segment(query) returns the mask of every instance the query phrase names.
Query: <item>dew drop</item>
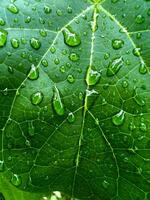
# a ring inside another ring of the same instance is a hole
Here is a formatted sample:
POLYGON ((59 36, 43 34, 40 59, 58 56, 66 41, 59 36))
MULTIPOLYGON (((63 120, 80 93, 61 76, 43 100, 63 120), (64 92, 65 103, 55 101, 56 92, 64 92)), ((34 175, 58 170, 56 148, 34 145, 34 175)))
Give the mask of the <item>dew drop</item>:
POLYGON ((29 124, 28 122, 28 132, 30 136, 34 136, 35 132, 35 129, 31 121, 29 124))
POLYGON ((8 88, 5 88, 2 92, 2 93, 4 96, 8 95, 8 88))
POLYGON ((52 10, 49 6, 45 5, 47 6, 44 6, 44 10, 45 14, 49 14, 53 11, 52 10))
POLYGON ((56 13, 58 16, 62 16, 63 13, 62 10, 58 9, 56 12, 56 13))
POLYGON ((121 111, 112 117, 112 121, 114 125, 118 126, 123 124, 125 118, 125 114, 123 110, 121 110, 121 111))
POLYGON ((14 68, 10 66, 8 66, 8 72, 11 74, 15 73, 14 72, 14 68))
POLYGON ((41 42, 36 38, 31 38, 30 43, 31 47, 37 50, 41 47, 41 42))
POLYGON ((118 58, 117 58, 113 60, 113 61, 109 63, 109 65, 107 69, 107 76, 110 76, 108 77, 113 76, 118 73, 118 72, 123 65, 123 61, 122 57, 118 58))
POLYGON ((15 14, 19 13, 19 9, 18 8, 15 4, 9 4, 7 8, 11 13, 15 14))
POLYGON ((140 125, 140 130, 144 132, 146 132, 147 131, 147 127, 145 123, 142 122, 140 125))
POLYGON ((120 39, 115 39, 113 40, 112 41, 112 47, 116 50, 117 50, 123 47, 124 45, 124 41, 120 39))
POLYGON ((147 68, 145 64, 143 63, 142 63, 139 68, 139 72, 142 74, 146 74, 147 72, 147 68))
POLYGON ((6 30, 0 29, 0 47, 2 47, 6 44, 7 40, 7 38, 8 32, 6 30))
POLYGON ((46 30, 42 29, 39 31, 39 32, 42 37, 46 37, 47 35, 47 34, 46 30))
POLYGON ((73 123, 75 121, 75 117, 73 113, 71 111, 68 115, 68 119, 67 117, 69 123, 73 123))
POLYGON ((12 39, 11 40, 11 44, 13 48, 18 48, 20 43, 19 44, 19 40, 14 38, 12 39))
POLYGON ((133 54, 138 57, 141 55, 141 48, 134 48, 133 50, 133 54))
POLYGON ((145 105, 145 101, 141 98, 141 95, 140 97, 137 93, 136 96, 134 98, 135 102, 140 106, 144 106, 145 105))
POLYGON ((39 71, 38 68, 36 68, 32 63, 30 71, 28 75, 28 77, 30 80, 34 80, 38 79, 39 75, 39 71))
POLYGON ((50 49, 50 51, 53 55, 56 51, 56 49, 53 45, 50 49))
POLYGON ((48 67, 48 61, 45 59, 44 58, 41 62, 44 67, 48 67))
POLYGON ((127 88, 129 84, 128 81, 124 80, 122 83, 122 87, 125 88, 127 88))
POLYGON ((20 176, 16 174, 12 174, 11 181, 11 183, 15 186, 20 186, 22 182, 21 176, 20 176))
POLYGON ((105 180, 104 180, 102 184, 102 186, 106 189, 109 187, 110 183, 105 180))
POLYGON ((60 72, 63 73, 65 73, 66 70, 64 65, 63 64, 60 68, 60 72))
POLYGON ((37 93, 33 93, 31 96, 31 103, 34 105, 39 105, 42 101, 44 97, 44 96, 42 92, 35 92, 37 93))
POLYGON ((129 126, 129 130, 132 131, 136 129, 136 127, 133 122, 130 122, 129 126))
POLYGON ((71 53, 69 56, 69 58, 71 61, 76 62, 80 59, 79 55, 75 53, 71 53))
POLYGON ((81 39, 79 35, 71 30, 71 28, 66 28, 63 30, 64 40, 65 44, 72 47, 79 46, 81 43, 81 39))
POLYGON ((56 113, 61 116, 64 115, 65 110, 64 109, 63 103, 62 103, 59 91, 55 86, 54 92, 53 101, 53 106, 56 113))
POLYGON ((75 81, 75 80, 74 76, 69 74, 67 77, 67 81, 70 83, 74 83, 75 81))
POLYGON ((89 85, 96 85, 94 84, 98 83, 99 79, 100 81, 101 74, 97 71, 90 68, 88 68, 86 78, 86 83, 89 85))
POLYGON ((55 58, 54 61, 55 64, 58 65, 60 64, 60 62, 59 58, 55 58))
POLYGON ((0 18, 0 26, 4 26, 5 24, 5 22, 3 18, 0 18))
POLYGON ((145 20, 144 16, 140 15, 137 15, 135 19, 135 22, 138 24, 142 24, 145 20))
POLYGON ((25 19, 25 23, 30 23, 31 21, 31 17, 29 16, 28 15, 25 19))
POLYGON ((69 14, 72 13, 72 8, 73 7, 69 6, 67 7, 67 11, 69 14))

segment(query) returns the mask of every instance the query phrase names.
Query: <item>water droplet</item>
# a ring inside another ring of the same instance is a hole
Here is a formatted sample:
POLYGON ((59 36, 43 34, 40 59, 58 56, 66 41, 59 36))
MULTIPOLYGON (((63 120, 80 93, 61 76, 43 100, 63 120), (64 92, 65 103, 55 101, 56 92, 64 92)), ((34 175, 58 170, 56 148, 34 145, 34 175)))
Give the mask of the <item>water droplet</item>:
POLYGON ((0 47, 2 47, 6 44, 7 40, 7 38, 8 32, 2 29, 0 29, 0 47))
POLYGON ((109 187, 110 183, 105 180, 104 180, 102 184, 102 186, 106 189, 109 187))
POLYGON ((84 95, 83 92, 80 92, 79 95, 79 100, 83 100, 84 99, 84 95))
POLYGON ((70 13, 72 13, 72 7, 70 6, 67 7, 67 12, 70 13))
POLYGON ((31 17, 29 16, 28 15, 25 19, 25 23, 30 23, 31 21, 31 17))
POLYGON ((97 82, 98 84, 98 82, 100 79, 101 75, 98 71, 94 70, 93 70, 90 68, 89 67, 87 72, 86 79, 86 83, 89 85, 95 85, 97 82))
POLYGON ((16 174, 12 174, 11 181, 11 183, 15 186, 20 186, 22 182, 21 176, 20 176, 16 174))
POLYGON ((53 55, 56 51, 56 49, 53 45, 50 49, 50 50, 53 55))
POLYGON ((56 113, 61 116, 64 115, 65 110, 64 109, 63 103, 62 103, 59 91, 55 86, 54 92, 53 101, 53 106, 56 113))
POLYGON ((60 68, 60 72, 65 73, 66 69, 64 65, 63 64, 60 68))
POLYGON ((135 102, 140 106, 144 106, 145 105, 145 101, 142 99, 140 95, 136 94, 134 98, 135 102))
POLYGON ((44 67, 48 67, 48 61, 45 59, 44 58, 41 62, 44 67))
POLYGON ((142 35, 142 32, 141 34, 140 32, 136 34, 136 37, 137 39, 141 39, 142 35))
POLYGON ((5 22, 3 18, 0 18, 0 26, 4 26, 5 24, 5 22))
POLYGON ((2 160, 0 160, 0 172, 4 171, 4 161, 2 160))
POLYGON ((60 64, 60 62, 59 58, 55 58, 54 61, 55 64, 58 65, 60 64))
POLYGON ((69 56, 69 59, 74 62, 78 61, 80 57, 79 56, 79 55, 75 53, 71 53, 69 56))
POLYGON ((109 65, 107 69, 107 76, 113 76, 118 73, 118 72, 123 65, 123 61, 122 57, 118 58, 117 58, 113 60, 113 61, 109 63, 109 65))
POLYGON ((12 39, 11 40, 11 44, 13 48, 18 48, 20 43, 19 44, 19 40, 14 38, 12 39))
POLYGON ((31 38, 30 43, 31 47, 37 50, 41 47, 41 42, 36 38, 31 38))
POLYGON ((26 140, 25 143, 26 146, 30 147, 31 145, 29 140, 26 140))
POLYGON ((9 4, 7 8, 11 13, 15 14, 19 13, 19 9, 18 8, 15 4, 9 4))
POLYGON ((63 13, 62 10, 58 9, 56 12, 56 13, 58 16, 62 16, 63 13))
POLYGON ((7 94, 8 96, 8 88, 5 88, 2 92, 2 94, 6 96, 7 94))
POLYGON ((105 53, 104 58, 105 60, 109 59, 110 55, 109 53, 105 53))
POLYGON ((79 35, 71 30, 71 28, 66 28, 63 30, 64 40, 65 44, 69 46, 73 47, 77 46, 81 44, 81 40, 79 35))
POLYGON ((38 79, 39 75, 39 71, 37 67, 35 67, 32 63, 31 67, 30 72, 29 71, 28 77, 30 80, 34 80, 38 79))
POLYGON ((145 64, 143 63, 142 63, 139 68, 139 72, 142 74, 146 74, 147 72, 147 68, 145 64))
POLYGON ((14 68, 10 66, 8 66, 8 72, 12 74, 14 73, 14 68))
POLYGON ((125 88, 129 87, 128 86, 128 81, 124 80, 122 83, 122 87, 125 88))
POLYGON ((125 114, 123 110, 121 110, 121 111, 112 117, 112 121, 114 125, 118 126, 123 124, 125 118, 125 114))
POLYGON ((73 113, 71 111, 68 115, 68 119, 67 117, 69 123, 73 123, 75 121, 75 117, 73 113))
POLYGON ((142 24, 145 20, 144 16, 140 15, 137 15, 135 19, 135 22, 138 24, 142 24))
POLYGON ((42 37, 46 37, 47 35, 47 34, 46 30, 42 29, 39 31, 39 32, 42 37))
POLYGON ((50 14, 52 11, 52 10, 49 6, 45 5, 44 7, 44 11, 46 14, 50 14))
POLYGON ((141 48, 134 48, 133 50, 133 54, 138 57, 141 55, 141 48))
POLYGON ((120 39, 115 39, 113 40, 112 41, 112 47, 116 50, 117 50, 123 47, 124 45, 124 41, 120 39))
POLYGON ((44 96, 42 92, 35 92, 37 93, 33 93, 31 96, 31 103, 34 105, 39 105, 42 101, 44 97, 44 96))
POLYGON ((140 130, 144 132, 146 132, 147 131, 147 127, 145 123, 142 122, 140 125, 140 130))
POLYGON ((73 75, 68 75, 67 77, 67 81, 70 83, 74 83, 75 81, 75 79, 73 75))

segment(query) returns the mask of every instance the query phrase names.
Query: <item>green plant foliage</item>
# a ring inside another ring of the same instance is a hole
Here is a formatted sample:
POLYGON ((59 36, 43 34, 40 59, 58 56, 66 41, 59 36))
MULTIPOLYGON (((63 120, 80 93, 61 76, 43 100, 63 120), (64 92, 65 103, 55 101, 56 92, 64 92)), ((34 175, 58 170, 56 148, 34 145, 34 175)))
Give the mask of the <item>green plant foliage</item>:
POLYGON ((73 198, 84 200, 150 200, 150 62, 150 0, 144 0, 20 0, 0 0, 0 7, 0 191, 1 199, 10 200, 45 200, 47 195, 54 191, 59 191, 73 198))

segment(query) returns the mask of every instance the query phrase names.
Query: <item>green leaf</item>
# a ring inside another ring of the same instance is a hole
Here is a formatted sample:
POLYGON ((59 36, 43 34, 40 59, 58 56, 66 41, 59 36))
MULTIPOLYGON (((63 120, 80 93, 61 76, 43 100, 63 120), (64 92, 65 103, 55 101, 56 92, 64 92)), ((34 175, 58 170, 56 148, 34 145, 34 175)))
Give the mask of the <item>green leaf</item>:
MULTIPOLYGON (((29 197, 22 197, 26 199, 32 199, 31 194, 41 193, 46 195, 53 191, 60 191, 74 198, 94 200, 137 200, 150 199, 150 139, 149 135, 150 131, 150 44, 150 0, 104 0, 100 1, 94 0, 32 0, 28 1, 20 0, 13 1, 1 0, 0 5, 0 160, 1 180, 0 185, 1 191, 7 200, 20 199, 21 190, 29 191, 29 197), (8 185, 8 194, 6 190, 6 181, 8 185)), ((41 200, 38 196, 33 199, 41 200)))

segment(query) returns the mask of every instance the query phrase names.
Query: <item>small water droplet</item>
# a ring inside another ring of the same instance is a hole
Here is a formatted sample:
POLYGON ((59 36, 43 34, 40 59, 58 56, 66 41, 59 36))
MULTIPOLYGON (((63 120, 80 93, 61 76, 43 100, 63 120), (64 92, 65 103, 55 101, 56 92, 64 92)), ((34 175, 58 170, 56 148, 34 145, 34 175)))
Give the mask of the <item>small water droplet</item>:
POLYGON ((122 57, 118 58, 117 58, 110 62, 108 67, 107 70, 107 76, 113 76, 118 73, 118 72, 123 65, 123 61, 122 57))
POLYGON ((69 74, 67 77, 67 81, 70 83, 74 83, 75 81, 75 80, 74 76, 69 74))
POLYGON ((30 23, 31 21, 31 17, 29 16, 28 15, 25 19, 25 23, 30 23))
POLYGON ((132 131, 136 129, 136 127, 133 122, 130 122, 129 126, 129 130, 132 131))
POLYGON ((34 105, 39 105, 42 101, 44 97, 44 96, 42 92, 35 92, 37 93, 33 93, 31 96, 31 103, 34 105))
POLYGON ((96 85, 94 84, 98 83, 99 79, 100 81, 101 74, 97 71, 90 68, 89 67, 87 72, 86 79, 86 83, 89 85, 96 85))
POLYGON ((81 44, 81 40, 79 35, 73 31, 72 30, 72 29, 68 27, 69 28, 65 28, 63 31, 64 39, 65 44, 69 46, 73 47, 77 46, 81 44))
POLYGON ((56 49, 53 45, 50 49, 50 50, 53 55, 56 51, 56 49))
POLYGON ((58 16, 62 16, 63 13, 62 10, 58 9, 56 12, 56 13, 58 16))
POLYGON ((60 72, 62 73, 65 73, 66 69, 64 65, 63 64, 60 68, 60 72))
POLYGON ((112 41, 112 47, 116 50, 117 50, 123 47, 124 45, 124 41, 120 39, 115 39, 113 40, 112 41))
POLYGON ((144 132, 148 131, 147 130, 147 127, 145 123, 143 121, 140 125, 140 130, 144 132))
POLYGON ((7 38, 8 32, 6 30, 0 29, 0 47, 2 47, 6 44, 7 40, 7 38))
POLYGON ((122 81, 122 86, 123 88, 127 88, 129 84, 127 80, 123 80, 125 81, 122 81))
POLYGON ((41 47, 41 42, 36 38, 31 38, 30 43, 31 47, 37 50, 41 47))
POLYGON ((144 16, 143 16, 140 14, 136 16, 135 21, 137 24, 142 24, 145 20, 144 16))
POLYGON ((21 176, 20 176, 16 174, 12 174, 11 181, 11 183, 15 186, 20 186, 22 182, 21 176))
POLYGON ((71 53, 69 56, 69 58, 71 61, 76 62, 80 59, 79 55, 75 53, 71 53))
POLYGON ((6 96, 7 94, 8 96, 8 88, 5 88, 2 92, 2 94, 6 96))
POLYGON ((13 48, 18 48, 20 43, 19 44, 19 40, 14 38, 12 39, 11 40, 11 44, 13 48))
POLYGON ((121 111, 112 117, 112 121, 114 125, 118 126, 123 124, 125 117, 125 113, 122 109, 121 111))
POLYGON ((39 75, 39 71, 37 67, 35 67, 32 63, 31 67, 30 72, 29 71, 28 77, 30 80, 34 80, 38 79, 39 75))
POLYGON ((142 99, 140 95, 136 94, 134 98, 135 102, 140 106, 144 106, 145 105, 145 101, 142 99))
POLYGON ((9 4, 7 8, 11 13, 15 14, 19 13, 19 9, 18 8, 15 4, 9 4))
POLYGON ((104 180, 102 184, 102 186, 106 189, 109 187, 110 183, 108 181, 104 180))
POLYGON ((14 73, 14 68, 10 66, 8 66, 8 72, 12 74, 14 73))
POLYGON ((72 13, 72 7, 70 6, 67 7, 67 12, 70 13, 72 13))
POLYGON ((49 14, 53 11, 52 10, 47 4, 46 6, 45 4, 44 9, 45 14, 49 14))
POLYGON ((41 62, 44 67, 48 67, 48 61, 45 59, 44 58, 41 62))
POLYGON ((63 103, 62 103, 59 91, 55 86, 54 92, 53 101, 53 106, 56 113, 61 116, 64 115, 65 110, 64 109, 63 103))
POLYGON ((0 26, 4 26, 5 24, 5 23, 4 19, 0 17, 0 26))
POLYGON ((143 63, 142 63, 139 68, 139 72, 142 74, 146 74, 147 72, 147 68, 145 64, 143 63))
POLYGON ((67 117, 69 123, 73 123, 75 121, 75 117, 73 113, 71 111, 68 115, 68 119, 67 117))
POLYGON ((39 32, 42 37, 46 37, 47 35, 47 34, 46 30, 42 29, 39 31, 39 32))
POLYGON ((29 122, 28 125, 28 132, 30 136, 34 136, 35 132, 35 129, 32 122, 29 122))
POLYGON ((134 48, 133 50, 133 54, 138 57, 141 55, 141 48, 134 48))

